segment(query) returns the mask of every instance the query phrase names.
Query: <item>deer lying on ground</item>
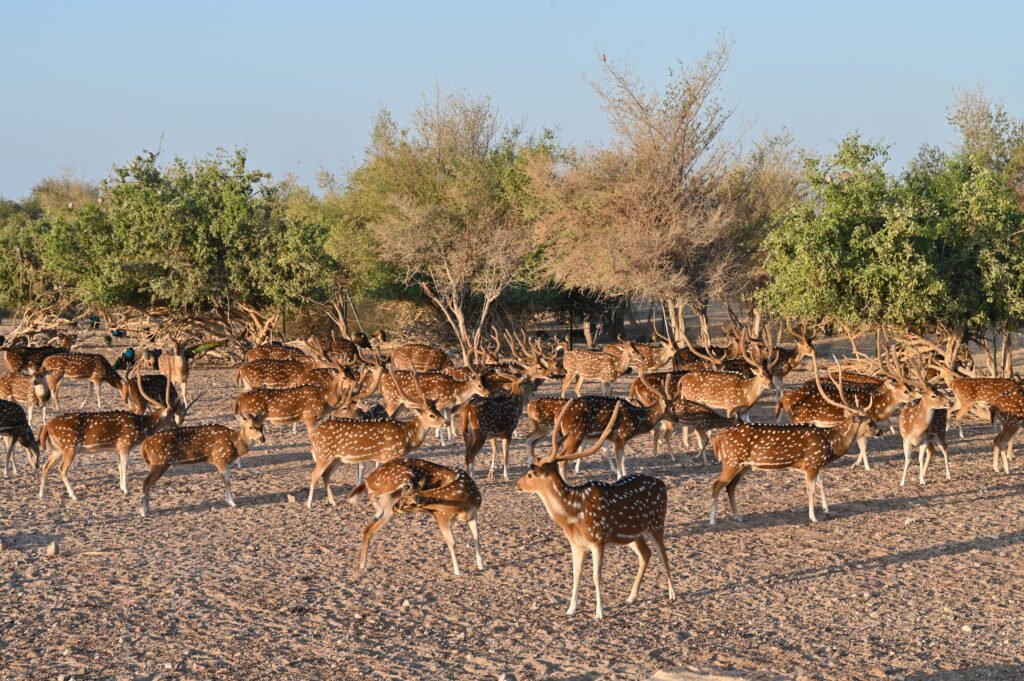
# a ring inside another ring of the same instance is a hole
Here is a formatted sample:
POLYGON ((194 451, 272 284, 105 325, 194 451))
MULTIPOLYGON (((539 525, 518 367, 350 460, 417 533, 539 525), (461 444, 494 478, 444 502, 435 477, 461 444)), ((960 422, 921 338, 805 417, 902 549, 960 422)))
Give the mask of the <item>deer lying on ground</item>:
POLYGON ((631 346, 626 346, 618 356, 601 351, 569 349, 567 342, 563 341, 559 346, 563 351, 562 361, 565 371, 561 392, 563 399, 569 386, 575 381, 574 393, 579 397, 581 388, 585 380, 598 380, 602 387, 602 394, 609 394, 611 384, 620 376, 630 372, 629 363, 634 354, 631 346))
POLYGON ((414 371, 421 372, 440 371, 452 365, 451 361, 445 352, 439 348, 419 343, 410 343, 396 348, 391 354, 391 360, 395 368, 401 371, 414 371))
MULTIPOLYGON (((212 463, 221 474, 225 487, 225 500, 228 506, 236 506, 231 490, 230 463, 248 453, 253 445, 265 442, 262 417, 244 415, 239 418, 239 427, 235 430, 219 424, 207 424, 176 428, 153 434, 141 443, 142 460, 151 467, 143 483, 140 513, 144 518, 149 513, 149 495, 153 486, 170 466, 203 463, 212 463)), ((193 407, 199 398, 193 399, 193 407)))
POLYGON ((14 455, 15 446, 19 444, 26 450, 30 466, 38 468, 40 452, 38 443, 27 418, 24 410, 19 404, 0 398, 0 437, 5 441, 7 448, 4 470, 5 477, 11 473, 18 474, 14 455))
MULTIPOLYGON (((635 601, 651 555, 648 543, 653 543, 660 553, 666 573, 670 601, 675 601, 675 596, 664 538, 664 527, 667 508, 667 492, 665 484, 656 478, 635 474, 622 478, 613 483, 590 482, 577 486, 568 485, 559 472, 558 462, 589 455, 601 447, 614 429, 622 403, 618 402, 599 440, 588 451, 571 453, 559 451, 555 435, 551 454, 537 462, 517 483, 517 490, 538 495, 552 519, 561 527, 572 548, 573 583, 567 615, 576 613, 578 591, 585 551, 591 551, 595 587, 596 617, 602 619, 601 579, 604 551, 607 544, 628 544, 639 556, 639 569, 626 603, 630 604, 635 601)), ((571 409, 572 400, 565 404, 556 420, 554 434, 562 430, 561 418, 571 409)))
POLYGON ((353 419, 328 419, 314 428, 309 436, 315 465, 311 478, 307 506, 311 508, 315 487, 318 480, 322 481, 326 490, 328 503, 335 504, 330 482, 331 476, 338 463, 357 464, 357 483, 362 482, 362 463, 372 461, 380 463, 405 457, 410 451, 421 446, 430 429, 440 427, 445 424, 444 418, 437 410, 435 405, 420 393, 420 401, 414 402, 405 396, 403 401, 413 409, 414 419, 409 422, 399 422, 391 419, 368 421, 353 419))
MULTIPOLYGON (((100 385, 106 384, 112 387, 120 394, 123 389, 124 380, 102 355, 90 353, 62 353, 46 357, 42 363, 42 369, 47 372, 45 378, 55 407, 59 408, 59 397, 60 385, 65 378, 80 380, 88 380, 94 387, 97 403, 97 408, 101 408, 100 385)), ((79 408, 83 408, 88 398, 87 393, 79 408)))
POLYGON ((508 480, 508 451, 510 442, 522 413, 541 381, 535 381, 525 374, 510 384, 509 394, 471 399, 461 410, 461 427, 466 448, 465 459, 467 473, 473 478, 475 463, 475 458, 486 441, 490 442, 492 453, 491 463, 488 472, 488 480, 493 476, 497 454, 497 440, 502 442, 503 479, 508 480))
POLYGON ((40 407, 42 411, 42 419, 45 423, 47 416, 47 405, 50 400, 51 394, 44 374, 29 375, 12 373, 0 376, 0 399, 14 401, 24 406, 27 410, 28 423, 31 424, 35 408, 40 407))
POLYGON ((81 450, 96 452, 103 451, 116 451, 118 455, 118 466, 121 492, 127 494, 127 465, 129 451, 149 436, 179 424, 186 416, 187 410, 176 411, 176 404, 171 406, 150 400, 154 411, 143 415, 122 411, 86 412, 64 414, 47 422, 39 433, 39 446, 46 451, 52 443, 55 450, 43 466, 40 483, 39 498, 44 498, 46 481, 51 468, 60 460, 59 474, 71 499, 78 500, 67 476, 67 470, 81 450))
POLYGON ((365 570, 369 543, 372 538, 390 519, 394 513, 430 513, 435 520, 452 559, 453 572, 458 577, 460 573, 452 530, 452 522, 457 519, 466 523, 474 540, 477 568, 483 570, 484 564, 480 547, 477 517, 482 497, 476 484, 466 472, 421 459, 395 459, 387 462, 371 473, 349 493, 348 499, 353 505, 364 490, 376 511, 374 519, 364 528, 360 557, 360 570, 365 570))
POLYGON ((396 371, 389 373, 382 378, 380 386, 385 402, 385 408, 389 416, 393 416, 401 406, 410 407, 408 395, 414 388, 423 393, 423 399, 418 399, 417 403, 427 400, 432 401, 438 410, 444 415, 445 423, 443 427, 438 429, 438 437, 442 446, 446 444, 443 428, 453 432, 452 415, 453 411, 474 396, 486 396, 488 392, 479 374, 474 373, 466 380, 457 380, 439 370, 421 374, 415 371, 396 371))
MULTIPOLYGON (((819 390, 824 400, 847 411, 848 416, 843 422, 830 428, 821 428, 811 425, 776 425, 743 423, 720 432, 713 440, 714 451, 721 464, 720 476, 713 482, 710 523, 715 525, 718 495, 722 488, 726 489, 733 516, 741 521, 735 500, 735 489, 745 473, 750 469, 763 470, 795 469, 804 472, 808 498, 808 511, 811 522, 817 522, 814 508, 815 488, 820 492, 822 508, 827 517, 828 507, 821 472, 826 465, 844 455, 857 437, 866 428, 878 433, 878 428, 870 419, 868 413, 872 405, 870 401, 865 408, 857 408, 848 402, 841 375, 838 381, 838 394, 841 401, 834 401, 818 381, 819 390)), ((817 378, 817 367, 815 363, 814 371, 817 378)))

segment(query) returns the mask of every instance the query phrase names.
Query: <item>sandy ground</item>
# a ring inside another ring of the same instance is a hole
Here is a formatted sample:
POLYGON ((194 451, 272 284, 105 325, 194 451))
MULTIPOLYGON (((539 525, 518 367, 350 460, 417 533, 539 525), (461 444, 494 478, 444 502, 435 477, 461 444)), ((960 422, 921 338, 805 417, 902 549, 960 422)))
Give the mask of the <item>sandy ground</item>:
MULTIPOLYGON (((305 433, 272 427, 267 445, 251 453, 233 479, 238 509, 225 506, 221 479, 209 465, 173 469, 155 487, 150 518, 137 515, 144 466, 133 452, 128 497, 118 491, 115 456, 82 454, 69 472, 81 501, 70 502, 54 471, 44 500, 37 499, 38 475, 27 472, 0 482, 0 678, 204 678, 565 679, 645 679, 658 670, 689 664, 778 672, 801 678, 997 679, 1024 676, 1024 644, 1021 640, 1022 464, 1009 477, 991 472, 991 426, 970 426, 965 440, 950 432, 953 479, 947 483, 934 465, 928 486, 898 486, 902 456, 895 435, 872 442, 874 470, 852 469, 850 455, 826 471, 833 518, 812 526, 807 519, 803 479, 794 473, 751 473, 739 487, 742 524, 727 516, 714 528, 706 523, 716 466, 650 456, 649 436, 631 447, 628 468, 663 478, 669 486, 668 544, 679 600, 668 603, 662 566, 654 559, 636 605, 624 605, 636 567, 635 555, 623 546, 608 550, 605 568, 605 621, 595 621, 588 559, 578 614, 566 617, 571 571, 568 544, 537 498, 513 490, 527 458, 523 444, 514 445, 512 481, 482 481, 481 531, 487 570, 476 572, 465 526, 455 529, 464 576, 456 578, 431 518, 398 516, 376 536, 366 573, 357 571, 359 533, 372 514, 367 505, 329 507, 319 487, 312 511, 303 506, 312 467, 305 433), (58 541, 59 555, 46 557, 45 546, 58 541)), ((198 369, 189 391, 208 390, 194 422, 227 421, 236 390, 229 369, 198 369)), ((461 465, 461 444, 441 449, 433 438, 418 454, 449 465, 461 465)), ((610 479, 603 459, 585 461, 584 476, 610 479)), ((335 492, 346 493, 354 478, 353 467, 335 474, 335 492)), ((69 383, 65 404, 77 406, 85 387, 69 383)), ((114 392, 104 387, 104 406, 114 406, 114 392)))

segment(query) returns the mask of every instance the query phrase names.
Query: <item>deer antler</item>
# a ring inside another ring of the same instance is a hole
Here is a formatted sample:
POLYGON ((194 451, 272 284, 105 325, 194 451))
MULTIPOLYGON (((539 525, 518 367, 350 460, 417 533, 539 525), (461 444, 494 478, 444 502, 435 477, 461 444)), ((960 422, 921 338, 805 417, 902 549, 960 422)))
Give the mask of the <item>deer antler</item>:
POLYGON ((537 461, 541 464, 551 463, 557 461, 569 461, 587 457, 598 451, 610 435, 617 421, 621 407, 621 401, 617 401, 605 429, 595 444, 589 449, 582 452, 578 451, 568 455, 563 452, 557 452, 557 439, 562 419, 569 408, 576 400, 572 399, 565 404, 556 419, 553 431, 553 451, 549 456, 537 461))
POLYGON ((841 402, 837 402, 833 400, 828 396, 821 383, 818 369, 816 361, 816 353, 812 353, 811 358, 815 381, 819 394, 827 403, 854 414, 862 416, 866 416, 873 405, 874 396, 872 395, 867 406, 863 410, 851 405, 847 402, 843 383, 842 368, 840 362, 835 362, 838 373, 838 378, 835 382, 841 402))

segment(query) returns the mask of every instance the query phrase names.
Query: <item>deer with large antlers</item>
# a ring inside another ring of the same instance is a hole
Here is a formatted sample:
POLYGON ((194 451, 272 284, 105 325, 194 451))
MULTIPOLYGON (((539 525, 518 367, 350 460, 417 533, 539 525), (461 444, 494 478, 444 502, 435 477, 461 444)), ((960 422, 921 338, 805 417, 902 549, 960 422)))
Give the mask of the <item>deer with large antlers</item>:
POLYGON ((14 457, 14 452, 16 445, 20 444, 28 454, 29 463, 34 469, 38 467, 40 452, 38 443, 30 425, 24 409, 19 404, 0 398, 0 438, 3 438, 7 446, 4 470, 5 477, 12 471, 17 475, 17 469, 14 457))
POLYGON ((28 421, 31 425, 35 408, 41 408, 44 423, 47 417, 46 411, 51 395, 44 374, 29 375, 12 373, 0 376, 0 399, 17 402, 26 408, 28 421))
MULTIPOLYGON (((127 408, 137 414, 144 414, 150 406, 156 404, 169 405, 180 411, 185 409, 185 405, 180 398, 172 382, 161 374, 144 374, 137 376, 136 380, 125 380, 122 389, 122 398, 127 408)), ((139 374, 138 364, 133 370, 139 374)))
POLYGON ((83 449, 91 452, 116 451, 118 455, 118 466, 121 491, 127 495, 127 465, 129 452, 150 435, 180 424, 186 415, 186 410, 176 411, 174 406, 150 400, 154 409, 151 413, 142 415, 124 411, 85 412, 64 414, 47 422, 40 431, 39 444, 42 449, 48 449, 52 443, 54 451, 43 466, 40 485, 39 498, 44 498, 46 481, 51 468, 60 460, 59 474, 71 499, 78 500, 67 476, 67 471, 78 453, 83 449))
MULTIPOLYGON (((329 481, 338 463, 357 464, 357 483, 362 481, 362 464, 372 461, 378 464, 405 457, 408 453, 422 445, 430 429, 442 427, 446 422, 434 403, 427 400, 420 392, 420 401, 413 401, 404 395, 403 400, 413 410, 414 418, 409 423, 392 420, 328 419, 311 430, 310 439, 315 466, 311 478, 307 507, 311 507, 317 481, 322 481, 326 490, 328 502, 332 505, 336 504, 329 481)), ((399 384, 398 391, 404 394, 399 384)))
POLYGON ((601 383, 603 395, 609 394, 611 385, 616 379, 630 371, 629 365, 635 351, 628 344, 617 356, 603 351, 569 349, 568 343, 564 341, 557 346, 563 350, 562 361, 565 372, 560 397, 564 397, 569 386, 576 380, 574 391, 578 398, 581 394, 580 389, 586 380, 595 380, 601 383))
MULTIPOLYGON (((105 357, 99 354, 87 353, 61 353, 44 358, 42 368, 46 373, 46 381, 55 407, 59 407, 59 392, 61 383, 65 379, 88 380, 94 387, 97 403, 97 408, 101 408, 100 385, 106 384, 112 387, 120 394, 123 388, 124 380, 113 368, 105 357)), ((87 393, 80 407, 84 407, 89 395, 87 393)))
MULTIPOLYGON (((878 434, 878 428, 869 418, 870 400, 866 408, 857 408, 847 401, 840 373, 838 384, 839 401, 833 400, 818 381, 819 390, 823 399, 847 412, 847 420, 830 428, 821 428, 811 425, 779 425, 743 423, 720 432, 713 440, 713 449, 721 464, 720 476, 713 482, 710 523, 715 525, 718 495, 722 488, 726 489, 733 516, 741 521, 735 499, 735 489, 747 470, 770 470, 795 469, 804 472, 808 498, 808 511, 811 522, 817 522, 815 511, 815 489, 819 492, 823 511, 828 515, 828 507, 821 472, 826 465, 844 455, 865 427, 878 434)), ((814 372, 817 377, 817 367, 815 363, 814 372)))
POLYGON ((457 577, 460 573, 452 530, 452 522, 457 519, 466 523, 474 540, 477 569, 484 570, 484 563, 480 548, 477 515, 483 498, 476 484, 466 472, 421 459, 395 459, 387 462, 371 473, 350 492, 348 499, 353 505, 364 490, 376 512, 374 519, 364 528, 360 557, 360 570, 365 570, 369 543, 372 538, 395 513, 429 513, 435 520, 452 559, 453 572, 457 577))
POLYGON ((522 413, 540 383, 525 375, 512 382, 507 394, 471 399, 461 410, 461 427, 466 448, 465 460, 467 473, 473 478, 475 463, 475 458, 486 442, 490 442, 492 456, 488 475, 489 479, 493 476, 497 454, 497 440, 501 441, 502 449, 503 478, 508 481, 508 453, 509 445, 522 413))
POLYGON ((667 488, 660 479, 634 473, 613 483, 591 482, 576 486, 567 484, 559 471, 558 462, 591 454, 599 449, 615 427, 622 402, 617 404, 600 438, 589 451, 571 453, 558 449, 557 434, 562 428, 561 420, 572 407, 572 400, 567 402, 556 419, 551 454, 537 462, 517 483, 517 490, 538 495, 550 516, 563 531, 572 548, 573 580, 568 616, 576 613, 579 585, 585 553, 589 549, 592 559, 597 619, 603 618, 601 579, 605 547, 610 544, 628 544, 639 557, 639 569, 627 602, 634 603, 652 553, 648 544, 654 544, 660 554, 666 573, 670 601, 675 601, 675 596, 664 538, 664 529, 667 506, 667 488))
POLYGON ((143 483, 140 513, 144 518, 149 513, 149 497, 151 489, 170 466, 203 463, 212 463, 221 474, 225 487, 225 500, 228 506, 236 506, 231 490, 230 464, 250 451, 254 444, 264 443, 263 421, 260 416, 241 415, 237 430, 218 424, 207 424, 176 428, 157 433, 143 441, 140 449, 144 461, 151 468, 143 483))
POLYGON ((678 388, 685 399, 703 404, 711 408, 724 410, 728 418, 745 416, 767 388, 772 385, 771 371, 764 360, 751 357, 744 348, 742 352, 743 358, 753 371, 753 375, 748 377, 741 374, 729 372, 700 370, 688 372, 678 380, 678 388))
POLYGON ((402 371, 414 371, 421 372, 440 371, 452 365, 451 361, 447 354, 439 348, 421 343, 409 343, 396 348, 391 354, 391 360, 395 368, 402 371))
POLYGON ((438 410, 442 412, 446 420, 446 425, 438 430, 438 437, 441 444, 445 445, 444 430, 454 431, 452 420, 453 411, 475 396, 486 396, 489 392, 485 386, 479 373, 471 373, 465 380, 458 380, 441 371, 433 371, 421 374, 417 371, 397 371, 389 373, 382 378, 380 388, 385 401, 385 408, 389 416, 393 416, 401 406, 410 407, 408 395, 414 389, 423 393, 417 401, 431 400, 438 410))

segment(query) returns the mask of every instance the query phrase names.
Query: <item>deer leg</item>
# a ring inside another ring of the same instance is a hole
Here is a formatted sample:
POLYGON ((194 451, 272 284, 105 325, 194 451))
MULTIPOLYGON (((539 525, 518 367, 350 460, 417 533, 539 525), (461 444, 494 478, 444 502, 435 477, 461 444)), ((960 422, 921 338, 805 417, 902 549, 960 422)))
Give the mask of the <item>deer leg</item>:
POLYGON ((817 487, 821 500, 821 505, 825 516, 829 517, 829 509, 824 487, 822 474, 820 470, 816 476, 817 487))
POLYGON ((313 500, 315 487, 318 480, 321 479, 324 472, 329 464, 325 462, 318 462, 312 473, 311 478, 309 491, 307 499, 307 508, 311 508, 312 502, 313 500))
POLYGON ((232 507, 236 507, 236 504, 233 498, 231 488, 231 480, 230 467, 227 465, 222 465, 218 467, 223 479, 225 487, 225 500, 228 506, 232 507))
POLYGON ((476 518, 475 516, 466 521, 466 522, 474 542, 475 554, 477 566, 480 571, 484 570, 484 563, 479 538, 479 531, 476 518))
POLYGON ((363 540, 360 553, 360 570, 366 570, 368 546, 371 539, 382 526, 387 523, 393 514, 393 507, 398 498, 398 495, 387 495, 392 497, 380 510, 379 516, 365 526, 363 532, 363 540))
POLYGON ((5 477, 9 475, 10 473, 9 469, 13 468, 13 473, 17 476, 17 470, 13 455, 16 443, 15 437, 11 437, 7 443, 8 445, 5 462, 4 473, 5 477))
MULTIPOLYGON (((59 388, 61 383, 60 379, 54 379, 52 385, 49 385, 49 389, 51 394, 51 398, 54 403, 56 409, 60 409, 59 404, 59 388)), ((50 382, 48 378, 47 380, 48 384, 50 382)))
POLYGON ((903 444, 904 458, 905 458, 903 472, 900 484, 901 487, 905 485, 906 480, 911 460, 910 455, 912 445, 908 440, 904 440, 903 444))
POLYGON ((682 445, 683 449, 689 448, 690 434, 690 426, 685 424, 682 428, 682 435, 683 441, 682 445))
POLYGON ((699 454, 702 464, 707 464, 707 453, 706 455, 707 448, 710 443, 710 438, 704 433, 698 429, 695 429, 695 433, 700 449, 698 453, 694 455, 694 461, 699 454))
POLYGON ((453 571, 456 576, 460 576, 461 574, 458 564, 451 524, 452 524, 452 515, 435 512, 433 515, 439 527, 440 532, 450 554, 453 567, 453 571))
MULTIPOLYGON (((712 500, 709 524, 714 525, 716 522, 718 496, 721 490, 731 484, 732 480, 739 475, 739 471, 734 472, 730 476, 724 468, 719 477, 712 484, 712 500)), ((730 503, 733 503, 732 499, 730 494, 730 503)), ((734 508, 734 516, 735 514, 735 506, 734 508)))
MULTIPOLYGON (((581 390, 585 380, 583 376, 579 374, 574 390, 576 397, 581 397, 581 390)), ((603 394, 607 394, 605 391, 603 394)))
POLYGON ((64 483, 69 495, 72 500, 76 501, 78 500, 67 476, 67 471, 74 459, 76 453, 76 447, 65 452, 60 466, 58 470, 61 478, 64 483))
POLYGON ((812 476, 810 472, 805 472, 805 484, 807 489, 808 499, 809 517, 812 523, 816 523, 817 521, 814 508, 816 477, 816 475, 812 476))
POLYGON ((494 470, 496 464, 497 458, 497 444, 495 439, 491 438, 489 442, 492 453, 491 463, 488 472, 487 479, 489 480, 493 478, 494 470))
POLYGON ((929 443, 926 442, 919 447, 919 485, 923 485, 926 484, 926 472, 930 462, 932 454, 931 447, 929 443))
POLYGON ((50 470, 63 455, 62 451, 58 450, 51 454, 43 467, 41 473, 39 496, 40 500, 44 498, 45 487, 48 474, 50 470))
MULTIPOLYGON (((30 402, 28 406, 27 415, 29 425, 31 426, 33 420, 34 404, 30 402)), ((44 420, 45 423, 45 417, 44 420)))
POLYGON ((562 383, 560 394, 560 398, 564 398, 569 386, 575 378, 576 375, 574 373, 567 371, 562 383))
POLYGON ((658 550, 661 557, 666 574, 670 602, 676 601, 676 595, 674 590, 666 548, 664 542, 664 527, 653 528, 646 534, 647 540, 655 545, 658 550))
POLYGON ((330 482, 331 477, 338 464, 338 459, 333 459, 323 471, 321 476, 326 490, 328 503, 332 506, 336 505, 336 504, 330 482))
POLYGON ((478 442, 479 433, 471 429, 466 429, 463 434, 466 448, 465 457, 465 467, 471 479, 475 477, 475 458, 482 446, 482 442, 478 442))
POLYGON ((614 447, 614 451, 618 469, 617 476, 620 479, 626 476, 625 459, 625 445, 617 442, 614 447))
POLYGON ((128 495, 127 478, 128 450, 118 451, 118 465, 120 488, 124 495, 128 495))
POLYGON ((604 452, 612 473, 617 480, 619 476, 618 473, 619 470, 616 458, 612 451, 608 449, 607 444, 601 448, 604 452))
POLYGON ((79 410, 84 409, 85 406, 88 401, 89 397, 90 397, 88 388, 86 390, 85 394, 81 403, 80 402, 79 410))
POLYGON ((941 452, 943 456, 947 481, 951 479, 949 466, 948 463, 948 454, 947 449, 944 442, 939 441, 935 444, 941 452))
POLYGON ((510 438, 502 438, 502 449, 503 471, 503 479, 507 481, 509 479, 508 474, 508 462, 510 438))
POLYGON ((729 482, 726 486, 726 490, 730 506, 731 511, 735 520, 741 522, 743 519, 738 510, 735 497, 735 491, 740 481, 745 474, 747 469, 741 469, 729 482))
POLYGON ((581 466, 582 459, 577 459, 575 462, 574 471, 574 475, 579 475, 581 466))
POLYGON ((163 464, 157 464, 152 466, 150 471, 143 483, 142 497, 140 507, 140 516, 145 517, 149 510, 149 494, 152 487, 163 474, 167 470, 168 466, 163 464))
POLYGON ((584 548, 570 542, 572 556, 573 576, 570 602, 566 615, 572 615, 576 613, 578 601, 578 592, 584 558, 584 548))
POLYGON ((593 577, 595 588, 596 614, 596 619, 603 619, 603 611, 601 593, 601 576, 603 564, 603 545, 597 543, 591 550, 591 555, 593 567, 593 577))
POLYGON ((631 591, 625 603, 630 604, 634 603, 638 595, 638 590, 643 577, 646 571, 652 552, 642 537, 630 543, 630 548, 637 554, 639 561, 638 572, 631 591))
POLYGON ((97 408, 99 411, 102 407, 101 403, 100 386, 100 382, 96 382, 92 385, 94 386, 97 402, 97 408))
POLYGON ((858 437, 857 442, 860 454, 859 455, 858 460, 862 461, 864 466, 865 470, 871 470, 868 459, 867 448, 867 436, 858 437))

